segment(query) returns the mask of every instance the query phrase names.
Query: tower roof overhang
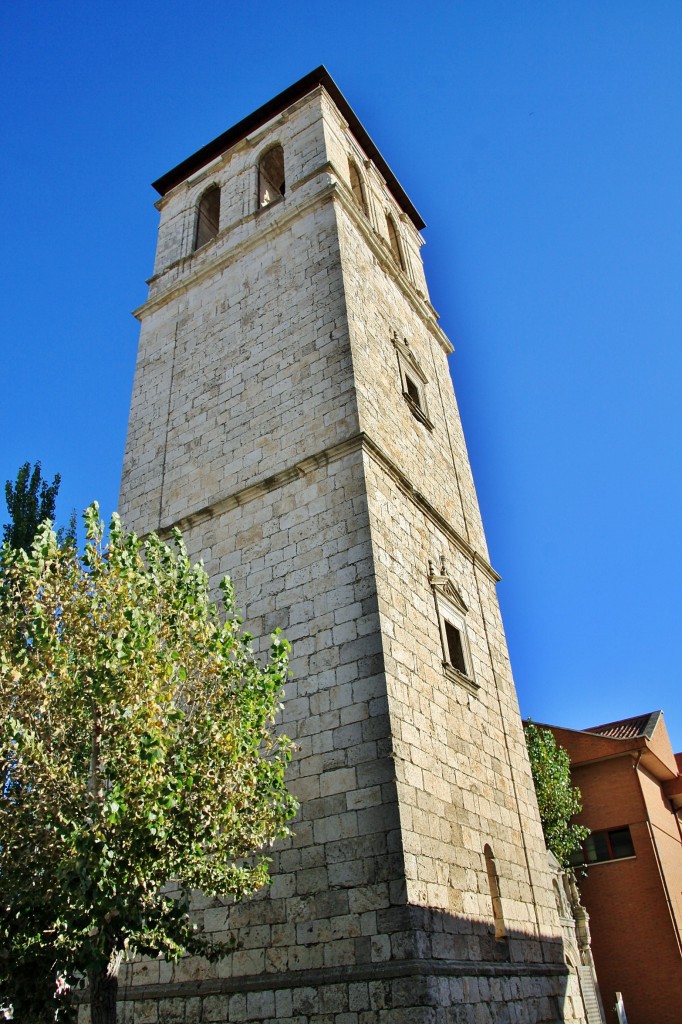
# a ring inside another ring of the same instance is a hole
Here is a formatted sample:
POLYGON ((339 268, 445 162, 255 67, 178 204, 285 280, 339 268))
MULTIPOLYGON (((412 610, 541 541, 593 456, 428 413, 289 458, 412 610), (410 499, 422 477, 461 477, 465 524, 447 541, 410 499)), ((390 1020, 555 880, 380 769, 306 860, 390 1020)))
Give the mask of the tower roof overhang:
POLYGON ((319 66, 222 134, 153 182, 153 187, 162 196, 242 140, 297 101, 321 85, 327 92, 347 122, 352 133, 366 154, 374 163, 383 177, 389 190, 399 206, 419 231, 426 225, 369 135, 325 67, 319 66))

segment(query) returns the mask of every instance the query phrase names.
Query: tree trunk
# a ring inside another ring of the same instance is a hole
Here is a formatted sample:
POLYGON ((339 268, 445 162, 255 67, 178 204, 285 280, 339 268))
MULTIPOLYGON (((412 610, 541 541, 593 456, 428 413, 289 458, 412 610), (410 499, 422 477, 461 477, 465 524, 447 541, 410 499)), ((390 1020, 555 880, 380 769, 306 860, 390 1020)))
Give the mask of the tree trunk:
POLYGON ((91 1018, 92 1024, 116 1024, 116 1000, 118 985, 118 978, 116 974, 110 973, 108 967, 95 972, 88 972, 88 979, 90 988, 91 1018))

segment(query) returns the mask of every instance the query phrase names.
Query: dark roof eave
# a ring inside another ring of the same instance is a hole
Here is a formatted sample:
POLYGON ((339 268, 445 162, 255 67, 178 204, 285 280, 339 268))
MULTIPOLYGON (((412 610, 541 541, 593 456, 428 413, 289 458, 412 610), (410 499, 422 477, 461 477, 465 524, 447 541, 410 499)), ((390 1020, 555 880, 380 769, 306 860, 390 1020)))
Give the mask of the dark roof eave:
POLYGON ((378 168, 397 203, 413 223, 417 230, 423 229, 425 224, 386 162, 325 67, 321 66, 305 76, 159 178, 152 185, 162 197, 194 173, 216 158, 320 85, 324 87, 345 118, 353 134, 366 154, 378 168))

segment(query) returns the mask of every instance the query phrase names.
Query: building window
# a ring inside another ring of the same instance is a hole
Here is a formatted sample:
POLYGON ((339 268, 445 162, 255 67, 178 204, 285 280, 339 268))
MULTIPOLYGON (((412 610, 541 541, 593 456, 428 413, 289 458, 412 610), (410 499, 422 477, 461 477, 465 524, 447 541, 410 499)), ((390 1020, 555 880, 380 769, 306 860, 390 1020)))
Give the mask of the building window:
POLYGON ((636 856, 629 827, 625 826, 616 829, 592 832, 582 844, 582 849, 572 855, 571 862, 573 866, 579 866, 626 858, 636 856))
POLYGON ((392 341, 396 350, 403 396, 413 415, 429 429, 433 430, 433 424, 429 417, 427 404, 426 393, 427 378, 406 339, 400 340, 395 333, 392 341))
POLYGON ((278 144, 271 148, 264 154, 259 163, 259 180, 258 184, 259 192, 259 208, 265 207, 285 194, 284 156, 282 146, 278 144))
POLYGON ((464 686, 472 693, 476 693, 479 688, 473 677, 473 669, 466 628, 467 607, 455 585, 448 575, 445 559, 441 558, 441 573, 436 575, 433 563, 429 562, 429 578, 434 594, 439 627, 445 675, 464 686))
POLYGON ((443 622, 445 631, 446 643, 448 658, 449 663, 463 675, 468 675, 467 667, 464 652, 461 629, 454 625, 450 619, 444 617, 443 622))
POLYGON ((405 267, 396 226, 392 216, 386 213, 386 221, 389 245, 394 258, 399 267, 404 271, 405 267))
POLYGON ((416 382, 406 373, 405 376, 405 392, 406 396, 417 408, 421 409, 422 405, 421 393, 416 382))
POLYGON ((219 230, 220 208, 220 189, 217 185, 213 185, 202 194, 198 207, 194 241, 194 252, 216 237, 219 230))
POLYGON ((363 212, 368 217, 368 208, 364 184, 357 166, 353 161, 349 160, 349 176, 352 193, 357 205, 363 212))
POLYGON ((471 675, 470 663, 466 646, 466 637, 464 619, 455 606, 446 600, 440 595, 437 599, 444 659, 443 663, 445 668, 455 671, 460 676, 470 679, 471 675))

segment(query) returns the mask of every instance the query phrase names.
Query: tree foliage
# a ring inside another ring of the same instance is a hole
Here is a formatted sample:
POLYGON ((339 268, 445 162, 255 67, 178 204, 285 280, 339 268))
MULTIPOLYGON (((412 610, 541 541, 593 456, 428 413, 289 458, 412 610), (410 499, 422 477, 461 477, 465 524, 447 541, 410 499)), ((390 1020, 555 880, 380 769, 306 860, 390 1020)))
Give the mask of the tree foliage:
POLYGON ((240 899, 268 882, 268 847, 286 834, 296 806, 283 781, 292 745, 273 728, 287 672, 288 643, 275 633, 269 663, 263 668, 252 651, 251 637, 241 630, 230 581, 222 581, 223 616, 210 601, 204 567, 191 564, 178 531, 171 548, 154 535, 142 542, 112 517, 107 544, 96 503, 85 512, 86 546, 81 558, 73 545, 60 545, 48 522, 39 528, 30 551, 2 548, 4 584, 0 591, 0 692, 3 714, 0 735, 0 1000, 13 1001, 17 1020, 71 1019, 69 992, 55 999, 55 985, 79 986, 85 975, 91 988, 93 1022, 115 1021, 116 966, 127 952, 175 958, 188 951, 216 958, 227 950, 196 931, 188 914, 190 890, 240 899))
MULTIPOLYGON (((5 485, 5 497, 10 520, 3 528, 3 542, 16 549, 30 549, 39 525, 47 518, 54 523, 56 502, 61 480, 60 474, 56 474, 51 484, 42 478, 41 462, 36 462, 32 469, 30 462, 26 462, 19 469, 14 484, 8 479, 5 485)), ((60 542, 75 541, 75 515, 72 515, 67 529, 59 533, 60 542)))
POLYGON ((530 721, 524 724, 525 736, 546 845, 565 868, 570 866, 571 854, 580 849, 580 844, 589 834, 589 828, 573 823, 571 819, 582 810, 581 791, 571 783, 569 755, 566 750, 557 744, 551 730, 540 729, 530 721))

